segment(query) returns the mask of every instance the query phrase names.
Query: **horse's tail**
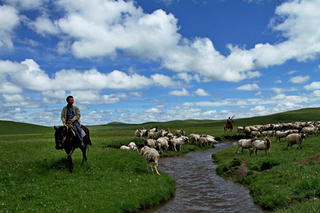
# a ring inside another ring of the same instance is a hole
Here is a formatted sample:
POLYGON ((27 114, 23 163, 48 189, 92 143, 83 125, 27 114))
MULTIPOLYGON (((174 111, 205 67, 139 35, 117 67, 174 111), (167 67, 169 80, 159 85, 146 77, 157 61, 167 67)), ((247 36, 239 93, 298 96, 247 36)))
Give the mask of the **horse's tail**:
POLYGON ((89 130, 87 130, 88 141, 87 139, 88 143, 88 145, 92 146, 92 144, 89 133, 89 130))
POLYGON ((87 138, 85 140, 86 144, 92 146, 92 143, 90 138, 90 134, 89 130, 86 126, 82 125, 82 127, 84 130, 86 134, 85 137, 87 138))

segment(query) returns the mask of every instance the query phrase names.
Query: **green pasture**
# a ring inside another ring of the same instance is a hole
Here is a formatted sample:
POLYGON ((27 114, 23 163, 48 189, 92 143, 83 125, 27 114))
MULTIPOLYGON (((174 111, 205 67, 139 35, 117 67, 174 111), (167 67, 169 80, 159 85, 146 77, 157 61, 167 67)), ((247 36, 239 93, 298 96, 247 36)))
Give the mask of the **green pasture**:
MULTIPOLYGON (((258 151, 257 156, 253 153, 251 157, 247 149, 241 152, 241 147, 236 155, 235 153, 237 146, 233 146, 226 149, 213 155, 214 162, 219 164, 216 171, 219 175, 230 178, 234 181, 247 187, 256 204, 269 211, 282 212, 320 212, 320 204, 319 200, 320 194, 320 164, 319 159, 312 160, 302 164, 296 163, 320 153, 320 149, 319 136, 310 136, 302 143, 302 149, 296 149, 298 145, 293 145, 293 149, 287 146, 285 139, 281 139, 281 142, 275 142, 275 138, 271 138, 271 154, 268 158, 263 151, 258 151), (248 168, 247 173, 243 173, 243 164, 248 168)), ((269 116, 265 117, 268 124, 272 117, 280 117, 284 120, 289 120, 296 115, 301 118, 303 110, 289 112, 278 115, 269 116)), ((316 111, 316 117, 313 113, 313 118, 319 117, 316 111)), ((313 119, 301 119, 305 121, 313 119)), ((247 124, 246 118, 243 122, 247 124)), ((309 112, 315 109, 305 111, 309 112)))
MULTIPOLYGON (((135 129, 144 127, 149 128, 157 126, 161 129, 168 128, 173 132, 179 129, 184 129, 188 135, 192 133, 207 134, 224 139, 223 127, 225 120, 220 121, 206 120, 185 120, 187 121, 155 122, 150 122, 142 124, 134 124, 112 123, 106 125, 88 126, 93 145, 89 149, 87 156, 89 161, 81 167, 82 153, 78 148, 73 155, 74 173, 68 173, 67 156, 64 151, 55 150, 54 128, 6 121, 0 121, 0 212, 133 212, 139 209, 154 206, 164 202, 174 196, 175 181, 159 169, 161 176, 147 171, 147 164, 142 157, 136 152, 120 150, 115 148, 133 141, 139 143, 134 136, 135 129)), ((319 210, 318 198, 320 193, 319 171, 319 162, 313 162, 299 166, 296 162, 320 152, 317 143, 318 137, 310 137, 304 142, 302 150, 286 150, 284 141, 271 144, 271 156, 267 158, 262 152, 258 152, 258 156, 250 156, 247 150, 239 154, 235 154, 236 147, 234 146, 215 154, 215 160, 220 164, 216 170, 220 175, 231 177, 237 182, 247 186, 256 203, 266 209, 287 212, 301 212, 297 209, 319 210), (228 169, 235 158, 239 161, 246 161, 250 171, 243 177, 238 177, 228 169), (278 165, 261 172, 257 172, 265 162, 278 165)), ((244 125, 299 121, 308 121, 320 117, 320 109, 306 109, 266 116, 241 119, 235 119, 234 129, 232 133, 228 132, 227 135, 238 134, 235 127, 244 125)), ((201 149, 206 149, 211 147, 200 147, 188 143, 180 153, 201 149)), ((161 157, 178 154, 170 151, 161 157)))
POLYGON ((68 166, 67 157, 64 151, 56 150, 52 130, 51 134, 8 135, 0 136, 0 212, 126 212, 156 205, 165 201, 174 195, 175 180, 160 171, 161 176, 147 172, 147 163, 137 152, 120 150, 107 147, 108 143, 125 143, 134 138, 126 135, 120 137, 116 132, 111 140, 110 135, 92 131, 91 137, 93 145, 88 152, 88 162, 81 167, 82 153, 78 148, 73 155, 74 173, 68 173, 68 166))

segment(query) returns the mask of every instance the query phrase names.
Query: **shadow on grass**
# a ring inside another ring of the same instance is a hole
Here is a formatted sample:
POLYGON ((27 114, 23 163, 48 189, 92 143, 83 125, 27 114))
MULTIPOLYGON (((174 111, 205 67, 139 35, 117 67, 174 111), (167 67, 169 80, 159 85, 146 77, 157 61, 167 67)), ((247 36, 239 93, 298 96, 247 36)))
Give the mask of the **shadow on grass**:
POLYGON ((62 159, 58 160, 51 165, 50 168, 50 169, 59 170, 68 170, 69 168, 68 163, 69 163, 67 158, 60 158, 62 159))

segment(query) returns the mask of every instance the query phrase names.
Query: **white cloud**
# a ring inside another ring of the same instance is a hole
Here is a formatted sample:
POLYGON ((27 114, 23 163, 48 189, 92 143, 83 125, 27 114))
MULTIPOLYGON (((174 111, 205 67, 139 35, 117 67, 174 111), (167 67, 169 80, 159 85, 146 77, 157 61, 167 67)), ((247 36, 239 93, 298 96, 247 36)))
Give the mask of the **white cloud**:
POLYGON ((211 96, 210 93, 209 93, 205 91, 201 88, 198 88, 197 90, 192 93, 196 96, 211 96))
POLYGON ((22 93, 22 88, 19 87, 11 83, 12 82, 2 81, 4 82, 0 82, 0 94, 11 94, 22 93))
POLYGON ((151 76, 151 79, 153 79, 155 85, 158 86, 167 87, 178 86, 182 83, 179 82, 176 82, 172 80, 169 76, 167 76, 160 74, 155 74, 151 76))
POLYGON ((157 108, 152 108, 144 111, 146 112, 144 113, 160 113, 163 111, 157 108))
POLYGON ((306 85, 303 87, 307 90, 315 90, 320 89, 320 82, 318 81, 314 82, 310 83, 312 84, 306 85))
MULTIPOLYGON (((221 55, 215 48, 211 40, 207 38, 197 38, 190 40, 184 38, 178 33, 179 27, 177 18, 160 9, 150 14, 144 13, 141 7, 137 7, 133 1, 103 1, 99 0, 85 1, 59 0, 57 4, 62 11, 62 16, 49 21, 50 14, 38 16, 34 22, 29 20, 29 24, 37 33, 55 35, 61 40, 56 46, 60 53, 66 53, 70 50, 77 58, 116 57, 119 50, 129 56, 162 61, 162 67, 178 72, 190 72, 198 74, 206 81, 218 80, 236 82, 246 79, 261 77, 261 72, 252 70, 262 67, 281 64, 290 59, 296 59, 300 61, 316 58, 320 51, 320 33, 317 29, 319 25, 320 16, 319 12, 320 6, 318 0, 306 0, 285 2, 276 8, 276 17, 270 22, 270 26, 275 32, 279 32, 286 40, 278 42, 274 45, 268 43, 264 44, 256 44, 254 48, 248 50, 229 44, 230 55, 226 56, 221 55)), ((39 7, 43 2, 39 0, 28 1, 14 0, 11 5, 24 5, 24 8, 39 7)), ((9 26, 9 32, 19 23, 17 17, 9 26)), ((6 44, 12 48, 11 38, 6 34, 6 44)), ((190 82, 190 76, 182 75, 178 77, 190 82)), ((16 13, 10 11, 11 15, 16 13)))
POLYGON ((239 90, 248 91, 257 90, 261 88, 256 84, 245 84, 247 85, 243 85, 239 87, 236 88, 239 90))
POLYGON ((183 87, 182 91, 176 90, 168 92, 168 94, 178 96, 190 96, 190 93, 184 88, 183 87))
POLYGON ((165 108, 165 105, 163 104, 158 104, 154 107, 159 108, 165 108))
POLYGON ((61 90, 54 91, 50 90, 49 90, 47 91, 42 92, 42 98, 44 103, 53 103, 53 104, 61 102, 63 100, 64 103, 64 100, 67 96, 65 91, 61 90))
POLYGON ((260 106, 257 106, 253 108, 252 108, 249 110, 255 112, 259 114, 261 114, 259 113, 265 110, 265 106, 258 105, 260 106))
POLYGON ((89 113, 81 117, 81 121, 84 125, 86 123, 90 124, 94 123, 95 124, 105 124, 106 122, 106 120, 110 119, 110 117, 114 115, 114 113, 109 111, 101 110, 94 110, 89 113))
POLYGON ((44 4, 50 1, 48 0, 3 0, 6 4, 10 4, 10 5, 18 7, 22 9, 40 9, 37 7, 39 7, 44 4))
POLYGON ((310 76, 294 76, 296 77, 291 77, 289 81, 295 84, 299 84, 306 83, 310 78, 310 76))
POLYGON ((130 96, 134 96, 142 98, 143 96, 142 92, 130 92, 130 94, 129 92, 130 96))
POLYGON ((178 72, 177 77, 187 82, 188 83, 195 78, 193 76, 188 74, 189 73, 183 72, 180 73, 179 74, 178 72))
POLYGON ((255 92, 255 96, 261 96, 262 94, 261 90, 260 92, 259 90, 256 94, 255 92))
POLYGON ((31 98, 29 97, 25 97, 21 94, 2 94, 2 96, 4 99, 4 100, 0 102, 0 106, 2 106, 6 108, 13 108, 11 107, 18 108, 16 107, 23 108, 38 108, 43 107, 42 105, 31 98))
MULTIPOLYGON (((121 71, 115 70, 107 74, 102 73, 94 68, 83 72, 72 69, 70 70, 62 70, 55 73, 51 79, 46 72, 40 69, 39 65, 33 59, 27 59, 20 63, 0 60, 0 79, 4 80, 10 75, 12 82, 11 89, 16 88, 16 92, 19 92, 18 88, 22 88, 44 92, 50 90, 91 90, 114 89, 137 89, 152 85, 167 87, 178 86, 182 83, 173 81, 170 77, 160 74, 154 74, 149 78, 134 73, 129 75, 121 71)), ((6 86, 7 88, 10 83, 6 81, 0 82, 0 88, 6 86)), ((142 97, 142 92, 132 92, 133 96, 142 97)))
POLYGON ((29 27, 39 34, 43 36, 46 36, 47 34, 52 35, 57 35, 60 33, 58 28, 57 23, 53 23, 50 19, 44 16, 42 16, 35 19, 37 20, 34 21, 30 21, 28 24, 29 27))
POLYGON ((19 16, 18 15, 18 11, 14 8, 10 6, 5 5, 1 5, 3 6, 0 6, 0 50, 6 48, 10 50, 14 48, 11 36, 12 38, 14 28, 18 26, 20 22, 19 16))
POLYGON ((299 90, 295 87, 285 88, 280 88, 274 87, 270 89, 275 93, 278 94, 286 92, 291 92, 299 90))
POLYGON ((273 82, 279 84, 283 82, 279 79, 277 80, 276 80, 273 82))
POLYGON ((289 71, 288 74, 291 75, 298 72, 298 70, 291 70, 293 71, 289 71))

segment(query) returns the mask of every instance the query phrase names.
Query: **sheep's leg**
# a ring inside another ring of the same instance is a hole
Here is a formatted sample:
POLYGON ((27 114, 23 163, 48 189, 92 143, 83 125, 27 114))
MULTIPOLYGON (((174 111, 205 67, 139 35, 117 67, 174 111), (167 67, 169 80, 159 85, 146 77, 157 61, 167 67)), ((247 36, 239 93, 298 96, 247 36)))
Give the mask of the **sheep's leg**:
POLYGON ((157 169, 157 165, 155 164, 154 163, 154 167, 157 174, 160 175, 157 169))
POLYGON ((175 143, 174 145, 174 149, 177 153, 176 145, 175 143))
POLYGON ((239 147, 239 145, 235 153, 236 154, 237 154, 239 147))
POLYGON ((256 147, 255 152, 257 157, 257 153, 258 149, 256 147))
POLYGON ((154 171, 152 167, 152 164, 150 162, 150 166, 152 173, 154 171))

